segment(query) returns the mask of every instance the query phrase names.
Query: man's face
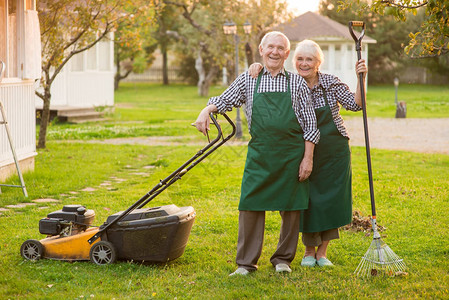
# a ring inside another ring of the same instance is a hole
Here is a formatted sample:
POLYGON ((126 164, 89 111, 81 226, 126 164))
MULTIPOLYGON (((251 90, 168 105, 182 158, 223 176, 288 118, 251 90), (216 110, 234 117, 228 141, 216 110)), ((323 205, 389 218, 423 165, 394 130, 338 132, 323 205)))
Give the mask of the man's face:
POLYGON ((281 36, 271 36, 267 38, 264 44, 259 47, 259 51, 262 58, 264 64, 269 71, 277 71, 281 70, 283 66, 285 61, 288 57, 290 51, 287 47, 287 41, 281 36))

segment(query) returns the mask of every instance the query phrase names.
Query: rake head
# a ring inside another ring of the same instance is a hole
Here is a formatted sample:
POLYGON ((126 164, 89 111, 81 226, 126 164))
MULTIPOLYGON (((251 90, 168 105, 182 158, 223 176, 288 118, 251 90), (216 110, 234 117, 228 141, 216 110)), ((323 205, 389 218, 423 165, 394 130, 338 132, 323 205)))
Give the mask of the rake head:
POLYGON ((376 220, 372 219, 373 236, 374 236, 372 243, 360 262, 354 273, 358 276, 376 276, 381 274, 385 274, 390 276, 405 275, 406 266, 402 259, 392 251, 390 247, 381 240, 380 235, 377 230, 376 220))

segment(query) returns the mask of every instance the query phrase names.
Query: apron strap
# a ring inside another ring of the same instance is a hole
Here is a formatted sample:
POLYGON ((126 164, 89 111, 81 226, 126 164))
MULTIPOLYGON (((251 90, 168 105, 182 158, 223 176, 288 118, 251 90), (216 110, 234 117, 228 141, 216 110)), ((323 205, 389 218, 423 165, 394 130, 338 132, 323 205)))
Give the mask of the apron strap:
POLYGON ((326 92, 323 86, 321 85, 320 85, 322 90, 324 99, 325 101, 325 105, 327 106, 329 105, 326 92))
MULTIPOLYGON (((254 94, 257 94, 258 92, 258 88, 260 84, 261 78, 263 74, 263 72, 260 72, 258 76, 254 92, 254 94)), ((291 92, 289 76, 287 72, 288 71, 284 69, 285 75, 287 79, 287 85, 288 83, 287 91, 291 96, 291 92)))
POLYGON ((254 92, 254 94, 257 94, 258 93, 258 89, 261 79, 261 78, 263 74, 263 72, 260 72, 258 76, 254 92))

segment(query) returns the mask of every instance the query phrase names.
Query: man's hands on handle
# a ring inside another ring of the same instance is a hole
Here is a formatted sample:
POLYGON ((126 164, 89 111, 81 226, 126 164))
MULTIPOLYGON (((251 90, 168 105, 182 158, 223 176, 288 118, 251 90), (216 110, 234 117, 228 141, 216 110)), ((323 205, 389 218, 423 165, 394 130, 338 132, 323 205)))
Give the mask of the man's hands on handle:
POLYGON ((210 113, 214 113, 218 112, 218 110, 216 106, 212 104, 206 107, 202 110, 198 116, 197 120, 192 124, 194 126, 201 132, 206 136, 208 131, 210 130, 210 113))

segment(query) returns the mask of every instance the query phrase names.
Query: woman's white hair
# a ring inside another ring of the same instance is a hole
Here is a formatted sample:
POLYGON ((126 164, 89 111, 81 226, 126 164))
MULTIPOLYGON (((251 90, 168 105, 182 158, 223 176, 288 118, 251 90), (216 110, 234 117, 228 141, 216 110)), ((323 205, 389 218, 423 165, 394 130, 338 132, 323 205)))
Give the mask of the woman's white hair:
POLYGON ((290 50, 290 42, 286 35, 281 32, 277 31, 272 31, 267 33, 263 36, 263 37, 259 45, 259 47, 264 47, 266 42, 269 37, 281 36, 286 42, 287 46, 286 50, 290 50))
POLYGON ((322 50, 319 45, 315 42, 311 40, 306 39, 297 44, 293 57, 293 65, 295 65, 295 62, 297 58, 297 56, 301 54, 310 55, 317 59, 320 66, 324 61, 324 55, 322 50))

